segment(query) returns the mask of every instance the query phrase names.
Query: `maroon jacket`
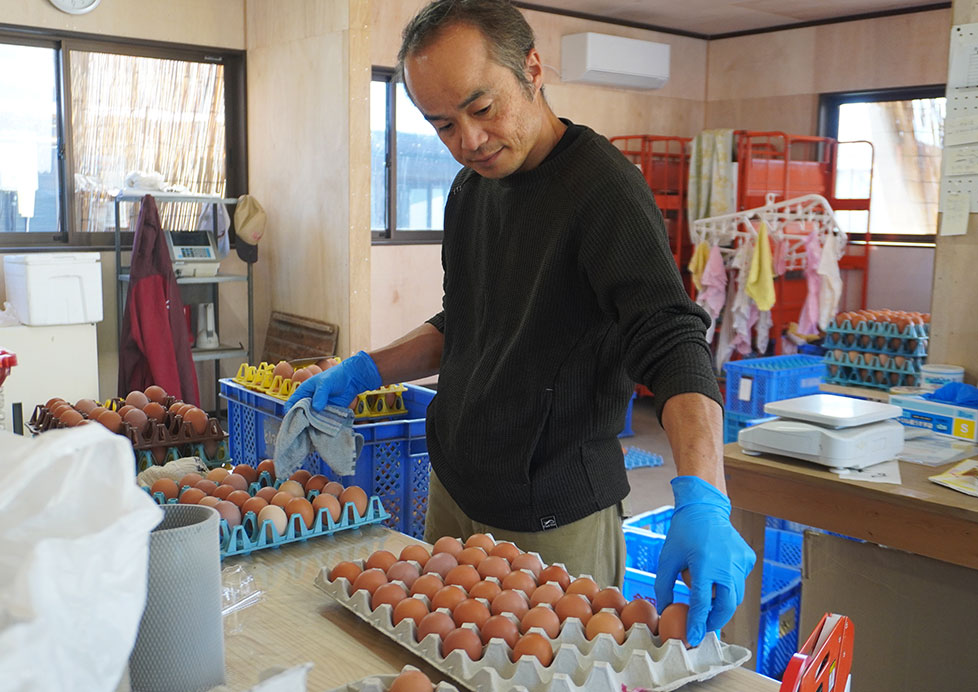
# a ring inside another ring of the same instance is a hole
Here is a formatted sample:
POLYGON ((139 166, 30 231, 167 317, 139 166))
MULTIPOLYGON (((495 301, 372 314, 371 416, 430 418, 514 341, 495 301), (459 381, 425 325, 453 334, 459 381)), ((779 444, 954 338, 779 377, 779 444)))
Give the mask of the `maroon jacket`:
POLYGON ((194 405, 199 405, 199 393, 195 368, 191 353, 190 340, 176 278, 173 271, 169 252, 154 198, 147 194, 143 200, 136 228, 131 261, 130 278, 119 347, 119 394, 124 397, 132 390, 143 390, 154 384, 160 386, 169 394, 194 405))

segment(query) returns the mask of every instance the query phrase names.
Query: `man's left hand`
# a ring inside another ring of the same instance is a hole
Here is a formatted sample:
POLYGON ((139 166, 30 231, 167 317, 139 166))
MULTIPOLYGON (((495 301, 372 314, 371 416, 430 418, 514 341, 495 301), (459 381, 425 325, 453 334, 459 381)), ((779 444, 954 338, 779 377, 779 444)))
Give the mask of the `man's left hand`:
POLYGON ((728 498, 711 484, 695 476, 679 476, 672 480, 675 507, 667 537, 660 554, 655 584, 657 604, 660 614, 673 600, 673 586, 681 571, 688 568, 691 577, 690 592, 690 607, 687 623, 687 641, 692 646, 700 645, 707 631, 719 630, 731 617, 744 596, 745 581, 756 561, 755 554, 730 523, 731 504, 728 498))

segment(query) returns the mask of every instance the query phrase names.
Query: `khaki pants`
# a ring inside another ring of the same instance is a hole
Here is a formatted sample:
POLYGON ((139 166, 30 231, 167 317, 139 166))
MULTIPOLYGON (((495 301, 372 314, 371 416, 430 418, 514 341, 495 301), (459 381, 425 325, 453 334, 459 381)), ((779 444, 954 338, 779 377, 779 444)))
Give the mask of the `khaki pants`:
POLYGON ((511 541, 524 551, 539 553, 545 564, 562 563, 572 577, 585 574, 591 575, 600 587, 612 585, 621 587, 623 583, 625 560, 625 545, 621 522, 622 510, 619 503, 565 526, 550 530, 535 532, 519 532, 500 529, 469 519, 450 496, 432 471, 429 478, 429 494, 424 536, 425 541, 432 544, 441 536, 453 536, 463 540, 475 533, 489 533, 498 541, 511 541))

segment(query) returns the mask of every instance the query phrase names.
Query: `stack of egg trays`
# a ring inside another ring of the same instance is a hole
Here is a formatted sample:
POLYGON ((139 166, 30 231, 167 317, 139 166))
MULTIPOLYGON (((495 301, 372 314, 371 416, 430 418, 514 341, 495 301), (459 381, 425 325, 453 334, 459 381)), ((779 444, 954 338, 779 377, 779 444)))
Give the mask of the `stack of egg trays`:
MULTIPOLYGON (((372 676, 326 691, 329 692, 387 692, 394 681, 398 676, 396 674, 372 676)), ((440 682, 434 688, 434 692, 459 692, 458 688, 446 682, 440 682)), ((405 665, 401 672, 418 669, 415 666, 405 665)))
POLYGON ((861 386, 886 390, 894 386, 919 386, 921 366, 927 357, 928 325, 909 324, 902 332, 895 324, 886 322, 864 321, 853 326, 848 319, 839 324, 834 319, 827 328, 824 342, 827 371, 825 381, 833 384, 861 386))
MULTIPOLYGON (((256 550, 279 547, 285 544, 302 541, 315 537, 332 535, 339 532, 382 522, 390 517, 378 496, 370 496, 366 513, 362 517, 358 515, 355 505, 350 501, 343 506, 340 521, 336 522, 325 508, 318 510, 312 528, 307 528, 298 514, 289 517, 285 535, 279 535, 270 520, 266 520, 258 527, 255 512, 248 512, 243 516, 241 526, 230 527, 223 517, 220 521, 220 542, 222 559, 234 555, 247 555, 256 550)), ((162 493, 157 492, 152 494, 158 504, 174 504, 178 502, 177 498, 166 500, 162 493)), ((253 497, 259 488, 259 483, 251 483, 249 492, 253 497)), ((306 497, 311 501, 318 495, 319 491, 310 491, 306 497)), ((274 487, 281 485, 279 480, 274 487)))
MULTIPOLYGON (((487 692, 618 692, 639 688, 648 692, 669 692, 691 682, 707 680, 723 672, 740 666, 752 657, 749 649, 720 642, 715 632, 709 632, 700 645, 688 651, 679 640, 662 641, 643 624, 635 624, 628 630, 624 644, 619 645, 610 634, 599 634, 592 640, 586 639, 585 630, 578 618, 566 618, 556 640, 550 640, 542 629, 530 628, 551 641, 555 656, 550 666, 544 667, 536 657, 525 656, 513 664, 506 643, 500 639, 491 639, 480 660, 474 662, 460 649, 442 657, 440 637, 434 632, 420 642, 416 641, 416 624, 409 617, 392 626, 393 607, 384 603, 371 612, 369 593, 361 589, 350 595, 351 583, 342 577, 329 581, 329 568, 323 568, 314 582, 321 590, 362 619, 467 688, 487 692)), ((363 569, 366 560, 352 561, 363 569)), ((413 596, 428 602, 427 596, 413 596)), ((463 627, 478 629, 467 622, 463 627)))

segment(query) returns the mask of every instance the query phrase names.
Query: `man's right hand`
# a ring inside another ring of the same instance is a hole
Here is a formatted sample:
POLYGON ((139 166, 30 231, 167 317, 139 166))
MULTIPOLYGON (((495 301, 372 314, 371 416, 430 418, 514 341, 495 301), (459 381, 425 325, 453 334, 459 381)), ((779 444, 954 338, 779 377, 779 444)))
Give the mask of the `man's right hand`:
POLYGON ((377 389, 382 385, 382 379, 372 358, 364 350, 301 383, 286 403, 286 412, 302 399, 310 397, 313 410, 321 411, 329 405, 346 406, 350 405, 360 393, 377 389))

